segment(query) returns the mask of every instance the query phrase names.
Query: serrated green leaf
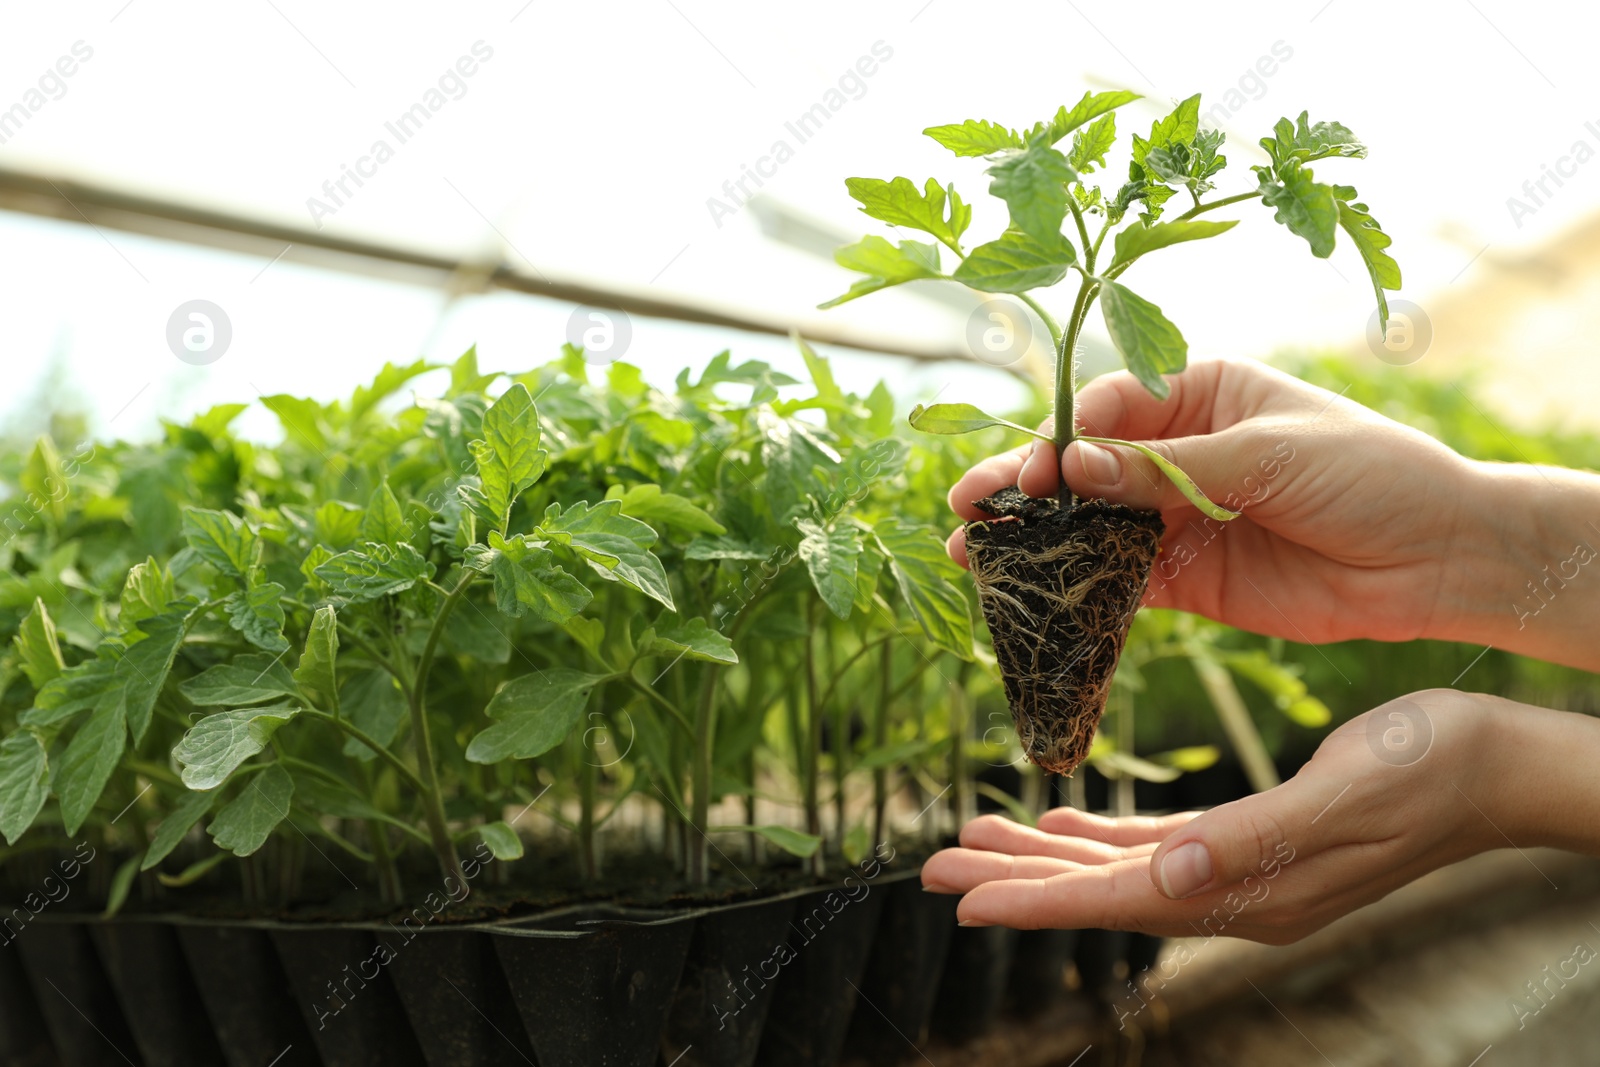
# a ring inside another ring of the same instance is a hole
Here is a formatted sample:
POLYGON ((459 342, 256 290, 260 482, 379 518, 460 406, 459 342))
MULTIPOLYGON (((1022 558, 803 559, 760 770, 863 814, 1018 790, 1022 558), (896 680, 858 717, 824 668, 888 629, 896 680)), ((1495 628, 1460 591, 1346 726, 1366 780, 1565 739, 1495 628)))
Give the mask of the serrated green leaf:
POLYGON ((570 548, 584 558, 596 573, 610 580, 622 582, 675 611, 668 580, 661 562, 649 548, 657 539, 656 531, 647 524, 622 514, 620 501, 610 500, 593 505, 581 501, 563 509, 557 504, 551 504, 535 534, 539 537, 570 548))
POLYGON ((857 576, 857 565, 862 549, 862 532, 849 523, 841 522, 826 528, 810 520, 797 520, 796 525, 802 535, 797 551, 799 557, 805 564, 818 594, 833 614, 842 619, 848 619, 854 607, 857 576))
POLYGON ((225 574, 243 580, 253 564, 256 554, 257 538, 255 531, 238 516, 228 512, 188 507, 183 510, 183 531, 187 544, 206 561, 225 574))
POLYGON ((269 396, 261 397, 262 404, 276 415, 285 432, 285 436, 298 447, 307 448, 319 455, 326 454, 330 446, 323 405, 309 398, 299 398, 286 394, 276 394, 269 396))
POLYGON ((176 596, 172 576, 151 557, 130 569, 120 597, 119 621, 124 630, 134 626, 146 618, 165 613, 176 596))
MULTIPOLYGON (((375 669, 356 673, 342 685, 340 698, 341 710, 351 723, 381 745, 386 746, 393 742, 407 714, 405 699, 395 680, 387 671, 375 669)), ((346 739, 343 749, 345 755, 367 762, 377 759, 377 754, 365 744, 352 737, 346 739)))
POLYGON ((619 495, 623 513, 655 525, 664 525, 687 532, 720 535, 728 532, 711 514, 686 497, 663 491, 659 485, 642 484, 632 486, 619 495))
POLYGON ((42 687, 36 696, 34 706, 19 717, 19 722, 25 725, 44 727, 57 724, 94 705, 105 690, 118 684, 115 674, 116 662, 108 653, 69 668, 42 687))
POLYGON ((825 495, 842 461, 838 452, 817 436, 815 430, 799 420, 781 417, 767 407, 757 413, 757 423, 762 435, 762 457, 768 472, 763 486, 773 517, 785 525, 797 515, 809 510, 811 500, 825 495))
POLYGON ((154 705, 166 681, 176 655, 186 635, 186 612, 174 612, 142 620, 139 628, 146 636, 130 645, 114 669, 115 680, 126 691, 126 719, 135 744, 141 743, 152 717, 154 705))
POLYGON ((42 599, 36 597, 31 608, 19 626, 13 641, 22 670, 37 691, 59 676, 65 668, 60 649, 55 626, 42 599))
POLYGON ((489 702, 484 712, 497 722, 473 738, 467 749, 466 758, 474 763, 495 763, 508 759, 527 759, 542 755, 562 742, 577 725, 594 686, 605 680, 605 676, 589 674, 568 668, 549 668, 537 674, 520 676, 506 683, 489 702))
POLYGON ((1387 331, 1388 306, 1385 290, 1399 290, 1402 284, 1400 267, 1387 251, 1392 242, 1390 237, 1382 231, 1377 222, 1366 210, 1363 204, 1351 202, 1356 194, 1352 187, 1335 186, 1340 225, 1352 239, 1362 257, 1375 291, 1379 315, 1379 329, 1381 334, 1387 331))
POLYGON ((282 631, 286 618, 281 602, 286 589, 277 582, 264 582, 229 595, 224 602, 230 625, 255 646, 274 653, 285 651, 289 646, 282 631))
POLYGON ((923 632, 937 645, 964 659, 973 658, 973 624, 967 597, 952 583, 965 573, 947 556, 943 538, 930 528, 904 524, 893 518, 879 521, 874 530, 879 549, 884 553, 900 594, 923 632))
POLYGON ((1136 100, 1141 99, 1141 95, 1127 90, 1111 90, 1097 93, 1086 91, 1083 97, 1069 110, 1063 105, 1047 124, 1043 123, 1037 125, 1029 136, 1044 134, 1048 143, 1053 144, 1088 122, 1136 100))
POLYGON ((1110 269, 1123 267, 1146 253, 1178 243, 1209 238, 1227 231, 1237 225, 1238 220, 1215 222, 1207 220, 1175 220, 1152 225, 1134 224, 1119 231, 1115 239, 1115 256, 1110 269))
MULTIPOLYGON (((1192 143, 1199 131, 1199 116, 1200 94, 1195 94, 1177 104, 1172 112, 1154 124, 1147 144, 1149 148, 1158 148, 1170 145, 1188 145, 1192 143)), ((1136 151, 1135 162, 1143 162, 1143 156, 1136 151)))
POLYGON ((201 792, 186 792, 178 804, 157 827, 140 868, 147 871, 159 865, 184 839, 192 827, 209 813, 219 794, 215 791, 201 792))
POLYGON ((1027 147, 1004 156, 986 170, 992 180, 988 191, 1007 202, 1012 227, 1047 243, 1052 243, 1060 236, 1061 226, 1067 212, 1067 184, 1077 177, 1061 151, 1035 141, 1027 147))
POLYGON ((948 435, 962 434, 997 426, 1002 426, 1044 440, 1053 440, 1049 436, 1005 419, 988 414, 974 405, 963 403, 942 403, 929 406, 915 405, 909 415, 908 422, 913 428, 923 432, 948 435))
POLYGON ((222 807, 207 828, 217 847, 241 857, 251 855, 262 847, 276 826, 288 817, 294 793, 294 780, 280 764, 274 763, 251 777, 237 797, 222 807))
POLYGON ((363 510, 355 505, 339 500, 330 500, 319 506, 315 513, 315 526, 318 542, 337 550, 345 549, 359 541, 364 520, 363 510))
POLYGON ((0 831, 8 845, 14 844, 34 822, 48 795, 50 775, 46 748, 37 735, 27 730, 18 730, 0 741, 0 831))
POLYGON ((1118 282, 1107 279, 1102 282, 1100 299, 1104 318, 1113 342, 1128 368, 1152 395, 1163 400, 1170 394, 1170 387, 1161 375, 1179 373, 1187 364, 1187 344, 1176 326, 1166 319, 1158 306, 1138 296, 1118 282))
POLYGON ((398 500, 386 482, 381 482, 370 497, 366 508, 361 517, 360 537, 365 541, 385 544, 392 548, 411 538, 411 531, 404 517, 398 500))
POLYGON ((299 662, 293 674, 292 680, 330 699, 334 712, 338 710, 338 692, 336 670, 339 642, 336 610, 330 605, 324 605, 315 612, 299 662))
POLYGON ((231 662, 218 664, 179 684, 179 689, 190 702, 202 707, 226 705, 235 706, 246 705, 293 696, 296 692, 295 680, 280 658, 251 653, 239 656, 231 662))
POLYGON ((1019 230, 1007 230, 999 239, 974 248, 951 275, 954 279, 982 292, 1021 293, 1053 285, 1062 279, 1076 259, 1076 250, 1070 242, 1058 234, 1052 241, 1042 241, 1019 230))
POLYGON ((53 789, 60 802, 64 832, 70 837, 76 834, 99 798, 125 750, 127 739, 127 716, 124 692, 120 687, 104 693, 87 719, 67 746, 55 775, 53 789))
POLYGON ((315 569, 316 576, 327 583, 333 593, 355 602, 369 601, 401 592, 430 577, 434 570, 426 559, 407 541, 395 547, 369 542, 362 549, 346 551, 330 558, 315 569))
POLYGON ((559 565, 550 549, 541 544, 531 543, 521 533, 505 540, 498 532, 490 531, 488 545, 469 545, 465 555, 466 566, 494 577, 496 608, 507 616, 518 618, 530 611, 537 617, 558 624, 563 623, 583 610, 594 598, 590 590, 559 565))
POLYGON ((971 208, 963 202, 953 186, 942 187, 931 177, 920 192, 909 178, 897 177, 890 181, 867 178, 850 178, 845 181, 850 195, 863 205, 861 210, 871 217, 895 226, 905 226, 928 233, 951 248, 956 248, 971 219, 971 208))
POLYGON ((520 859, 524 854, 523 843, 513 827, 502 820, 481 825, 477 829, 480 837, 496 860, 507 861, 520 859))
POLYGON ((730 665, 739 663, 739 658, 728 638, 708 624, 705 619, 698 617, 688 619, 676 618, 669 620, 663 615, 651 632, 651 639, 640 651, 647 653, 663 653, 670 656, 683 656, 691 659, 716 662, 730 665))
POLYGON ((926 128, 922 132, 959 157, 985 156, 1002 150, 1024 147, 1025 141, 1017 132, 986 120, 969 120, 959 123, 926 128))
POLYGON ((1340 213, 1333 187, 1314 181, 1311 171, 1296 164, 1290 164, 1280 170, 1276 181, 1264 176, 1260 187, 1263 203, 1275 210, 1275 220, 1306 240, 1315 256, 1325 259, 1332 254, 1340 213))
POLYGON ((521 493, 536 482, 546 468, 548 454, 540 447, 541 433, 533 399, 524 385, 516 383, 483 414, 482 439, 472 442, 471 449, 476 462, 483 496, 488 511, 496 520, 495 525, 504 531, 512 504, 521 493))
POLYGON ((263 751, 276 731, 300 712, 298 707, 285 703, 266 707, 224 711, 208 715, 187 731, 172 751, 172 757, 181 766, 181 778, 187 787, 194 790, 211 790, 221 785, 246 760, 263 751))
POLYGON ((1288 162, 1304 163, 1327 157, 1341 157, 1360 158, 1367 156, 1366 146, 1346 127, 1336 121, 1320 122, 1313 125, 1308 123, 1308 112, 1303 111, 1295 124, 1283 117, 1274 125, 1274 136, 1262 139, 1260 143, 1279 167, 1288 162))
POLYGON ((863 272, 867 276, 853 283, 846 293, 818 305, 822 309, 830 308, 882 289, 914 280, 941 277, 938 246, 915 241, 903 241, 897 246, 879 236, 867 236, 855 244, 839 248, 835 254, 836 261, 847 268, 863 272))
POLYGON ((1115 115, 1108 112, 1087 128, 1074 133, 1071 148, 1067 155, 1068 165, 1081 174, 1089 172, 1097 166, 1104 167, 1106 154, 1115 144, 1115 115))

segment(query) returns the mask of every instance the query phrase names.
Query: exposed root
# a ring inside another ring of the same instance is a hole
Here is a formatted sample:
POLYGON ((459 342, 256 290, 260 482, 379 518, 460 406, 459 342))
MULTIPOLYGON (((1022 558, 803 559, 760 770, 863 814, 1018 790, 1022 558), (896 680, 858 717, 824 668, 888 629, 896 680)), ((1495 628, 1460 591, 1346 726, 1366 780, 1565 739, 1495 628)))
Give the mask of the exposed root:
POLYGON ((976 503, 1003 521, 974 522, 966 527, 968 558, 993 643, 1019 739, 1029 760, 1048 770, 1067 775, 1086 759, 1132 619, 1143 595, 1164 528, 1158 514, 1097 501, 1085 501, 1063 516, 1053 500, 1031 500, 1013 488, 976 503))

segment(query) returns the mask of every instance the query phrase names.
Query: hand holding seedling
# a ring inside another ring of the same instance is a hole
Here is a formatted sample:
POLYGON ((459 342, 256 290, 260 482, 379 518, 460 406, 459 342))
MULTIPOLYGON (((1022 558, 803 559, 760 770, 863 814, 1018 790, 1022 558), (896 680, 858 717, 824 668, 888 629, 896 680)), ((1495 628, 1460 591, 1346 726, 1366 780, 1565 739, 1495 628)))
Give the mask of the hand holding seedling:
MULTIPOLYGON (((1526 586, 1585 540, 1600 548, 1600 533, 1587 527, 1600 502, 1600 478, 1580 472, 1468 461, 1426 434, 1252 360, 1200 362, 1172 379, 1172 400, 1158 403, 1127 373, 1107 374, 1080 391, 1080 417, 1108 434, 1138 439, 1190 472, 1207 495, 1239 508, 1243 515, 1225 526, 1208 519, 1138 456, 1072 445, 1057 472, 1054 447, 1044 442, 988 458, 971 469, 949 492, 950 507, 964 520, 980 515, 971 503, 1014 483, 1030 494, 1050 493, 1060 477, 1077 493, 1159 511, 1168 530, 1145 603, 1194 612, 1238 628, 1310 644, 1364 638, 1394 642, 1419 638, 1478 643, 1586 669, 1600 669, 1600 647, 1588 638, 1600 625, 1600 597, 1550 595, 1536 627, 1525 625, 1512 606, 1531 599, 1526 586)), ((957 563, 966 563, 963 528, 948 543, 957 563)))
POLYGON ((1544 710, 1490 696, 1435 690, 1412 695, 1359 716, 1332 733, 1298 775, 1280 787, 1206 811, 1155 818, 1106 819, 1068 808, 1049 811, 1034 830, 992 815, 973 821, 961 833, 961 847, 940 852, 923 867, 923 883, 932 891, 964 894, 957 916, 966 925, 1137 930, 1176 938, 1220 934, 1278 945, 1294 941, 1428 872, 1489 849, 1546 845, 1600 854, 1600 787, 1589 768, 1600 749, 1600 723, 1588 716, 1544 710), (1389 731, 1404 730, 1404 743, 1390 748, 1389 731))
MULTIPOLYGON (((1237 513, 1215 503, 1168 456, 1079 419, 1074 365, 1081 333, 1097 301, 1110 337, 1131 374, 1155 400, 1167 400, 1171 376, 1187 365, 1187 344, 1177 326, 1124 279, 1149 254, 1222 235, 1239 222, 1200 216, 1258 199, 1319 258, 1329 257, 1341 228, 1361 256, 1376 295, 1380 328, 1387 321, 1386 291, 1400 288, 1400 270, 1387 251, 1390 242, 1352 187, 1317 182, 1310 164, 1366 156, 1366 147, 1339 122, 1281 119, 1260 143, 1268 162, 1252 167, 1256 188, 1208 198, 1226 165, 1221 131, 1200 129, 1200 96, 1189 97, 1131 141, 1126 181, 1102 187, 1092 182, 1117 144, 1116 110, 1140 98, 1129 91, 1086 93, 1075 105, 1020 131, 981 119, 928 128, 924 133, 959 157, 985 157, 990 193, 1005 203, 1009 224, 997 238, 968 249, 962 245, 973 211, 952 185, 851 177, 846 186, 868 216, 925 233, 939 244, 868 237, 837 252, 837 261, 864 276, 826 308, 899 284, 928 279, 955 281, 980 292, 1014 294, 1036 313, 1050 335, 1054 351, 1053 421, 1046 439, 1059 454, 1085 442, 1117 449, 1160 472, 1176 493, 1213 520, 1230 521, 1237 513), (1075 272, 1079 277, 1069 312, 1059 321, 1031 292, 1051 289, 1075 272), (957 260, 945 274, 941 246, 957 260)), ((1086 758, 1131 621, 1144 592, 1163 529, 1159 515, 1095 498, 1077 499, 1070 482, 1039 485, 1053 499, 1031 499, 1010 485, 968 501, 971 521, 964 543, 1023 751, 1033 763, 1068 774, 1086 758)), ((914 407, 910 425, 930 433, 959 434, 1001 427, 1035 433, 966 403, 914 407)))

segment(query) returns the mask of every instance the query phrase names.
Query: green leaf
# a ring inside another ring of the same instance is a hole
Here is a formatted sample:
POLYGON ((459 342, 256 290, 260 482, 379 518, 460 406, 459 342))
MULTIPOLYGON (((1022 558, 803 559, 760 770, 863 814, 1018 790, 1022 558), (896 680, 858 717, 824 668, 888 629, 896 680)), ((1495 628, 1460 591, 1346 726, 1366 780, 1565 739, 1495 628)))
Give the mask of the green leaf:
POLYGON ((20 624, 13 640, 23 671, 37 691, 59 676, 65 668, 60 649, 55 626, 42 599, 36 597, 31 608, 20 624))
POLYGON ((495 821, 478 827, 477 832, 496 860, 507 861, 519 859, 524 855, 523 843, 513 827, 503 821, 495 821))
POLYGON ((257 535, 240 517, 229 512, 188 507, 183 510, 183 530, 186 542, 203 559, 225 574, 243 580, 253 564, 256 553, 257 535))
POLYGON ((294 397, 286 394, 261 397, 262 404, 277 415, 287 437, 297 446, 306 447, 320 456, 325 456, 330 447, 322 405, 311 399, 294 397))
POLYGON ((1017 132, 985 120, 966 120, 965 122, 925 128, 922 132, 959 157, 983 156, 1007 149, 1024 147, 1025 141, 1017 132))
POLYGON ((1100 166, 1104 167, 1106 153, 1115 145, 1115 115, 1107 113, 1087 128, 1074 133, 1072 144, 1067 156, 1069 166, 1081 174, 1100 166))
POLYGON ((299 713, 299 708, 285 703, 266 707, 224 711, 207 716, 186 732, 172 751, 172 757, 181 766, 181 778, 187 787, 194 790, 210 790, 222 785, 243 762, 264 750, 275 732, 299 713))
POLYGON ((106 689, 119 685, 115 676, 116 661, 107 653, 69 668, 48 683, 36 694, 34 707, 18 717, 22 725, 47 726, 57 724, 94 705, 106 689))
POLYGON ((983 292, 1020 293, 1057 284, 1076 260, 1076 250, 1070 242, 1058 234, 1050 241, 1042 241, 1019 230, 1007 230, 998 240, 975 247, 950 276, 956 280, 983 292))
POLYGON ((817 593, 833 614, 842 619, 848 619, 854 607, 857 577, 857 563, 863 547, 861 532, 850 523, 840 522, 830 529, 809 520, 799 520, 795 523, 802 535, 798 548, 798 556, 806 565, 817 593))
POLYGON ((931 528, 901 524, 899 520, 891 518, 879 521, 874 531, 879 548, 885 555, 897 586, 913 617, 932 642, 964 659, 973 658, 973 625, 967 597, 952 583, 964 573, 948 556, 943 540, 931 528))
POLYGON ((1104 750, 1090 753, 1089 761, 1095 768, 1110 777, 1117 778, 1128 777, 1155 783, 1166 783, 1176 780, 1183 772, 1177 768, 1159 765, 1126 752, 1114 750, 1104 750))
POLYGON ((261 654, 250 653, 239 656, 231 662, 218 664, 180 683, 179 689, 189 701, 199 706, 246 705, 295 696, 296 692, 295 679, 280 659, 261 654))
POLYGON ((1297 724, 1309 728, 1319 728, 1331 721, 1331 712, 1321 701, 1310 695, 1297 669, 1271 659, 1263 649, 1220 653, 1216 658, 1231 670, 1249 680, 1269 696, 1278 710, 1297 724))
POLYGON ((1348 128, 1335 121, 1321 122, 1311 126, 1308 122, 1308 112, 1303 111, 1294 125, 1286 118, 1282 118, 1274 125, 1274 135, 1259 141, 1279 168, 1286 163, 1303 163, 1326 157, 1344 157, 1361 158, 1367 156, 1367 149, 1348 128))
POLYGON ((1222 521, 1227 521, 1239 517, 1239 513, 1226 509, 1212 502, 1189 476, 1164 456, 1145 445, 1135 442, 1079 434, 1077 439, 1099 444, 1133 448, 1150 460, 1179 490, 1182 495, 1209 517, 1222 521))
POLYGON ((294 799, 297 807, 316 816, 329 816, 345 819, 358 819, 382 822, 391 819, 347 783, 334 783, 323 775, 298 771, 291 772, 295 784, 294 799))
MULTIPOLYGON (((1048 124, 1039 124, 1029 135, 1044 133, 1049 144, 1053 144, 1091 120, 1107 114, 1120 107, 1141 98, 1140 94, 1124 90, 1113 90, 1096 93, 1086 91, 1083 97, 1069 110, 1063 104, 1048 124)), ((1198 105, 1198 96, 1194 100, 1198 105)))
POLYGON ((800 420, 781 417, 767 407, 758 412, 757 422, 763 436, 762 456, 767 472, 763 487, 772 516, 784 525, 798 514, 809 512, 813 498, 823 497, 835 484, 842 458, 839 453, 819 437, 814 429, 800 420))
POLYGON ((928 178, 921 193, 910 179, 897 177, 891 181, 866 178, 848 178, 846 184, 849 195, 862 204, 861 210, 871 217, 895 226, 905 226, 928 233, 952 249, 956 248, 971 219, 971 208, 963 202, 953 186, 941 187, 934 179, 928 178))
POLYGON ((285 650, 290 646, 283 634, 285 615, 281 602, 286 588, 275 582, 265 582, 231 594, 223 601, 231 627, 243 634, 250 643, 267 651, 277 653, 285 650))
POLYGON ((807 858, 814 854, 822 843, 822 838, 786 826, 778 825, 719 825, 709 828, 712 833, 755 833, 786 852, 801 858, 807 858))
POLYGON ((122 862, 113 874, 108 891, 106 904, 100 916, 102 920, 112 919, 118 914, 127 901, 133 881, 140 869, 141 854, 135 854, 122 862))
POLYGON ((315 525, 318 541, 335 549, 343 549, 357 542, 360 538, 364 519, 362 509, 353 504, 337 500, 331 500, 322 504, 315 513, 315 525))
POLYGON ((217 846, 238 856, 248 856, 260 849, 276 826, 288 816, 294 791, 294 780, 280 764, 272 763, 259 773, 252 776, 238 796, 220 809, 207 828, 217 846))
POLYGON ((395 394, 410 380, 426 372, 444 366, 431 363, 424 359, 419 359, 408 365, 400 366, 387 361, 370 386, 358 386, 353 392, 349 408, 352 420, 359 420, 383 400, 395 394))
POLYGON ((580 501, 563 510, 558 504, 551 504, 536 532, 536 536, 570 548, 581 556, 603 577, 626 584, 675 611, 668 580, 661 562, 648 548, 657 540, 657 533, 648 524, 622 514, 620 501, 609 500, 593 505, 580 501))
POLYGON ((728 638, 710 626, 704 618, 695 617, 689 619, 677 618, 670 621, 658 620, 648 642, 642 642, 642 652, 660 652, 692 659, 733 665, 739 663, 739 658, 728 638))
POLYGON ((528 759, 544 754, 562 742, 577 725, 594 686, 606 680, 606 676, 589 674, 568 668, 549 668, 537 674, 520 676, 506 683, 489 702, 484 712, 498 722, 471 739, 465 758, 476 763, 495 763, 508 759, 528 759))
POLYGON ((1116 281, 1104 279, 1102 283, 1101 300, 1103 315, 1112 340, 1128 368, 1153 396, 1163 400, 1170 394, 1170 387, 1161 375, 1181 372, 1186 365, 1187 344, 1175 325, 1165 318, 1158 306, 1138 296, 1116 281))
POLYGON ((879 290, 913 280, 941 277, 939 253, 936 245, 908 240, 895 245, 880 236, 867 236, 855 244, 842 247, 835 252, 835 260, 841 265, 868 275, 855 282, 845 294, 818 305, 822 309, 830 308, 879 290))
POLYGON ((150 723, 155 703, 166 681, 177 652, 186 635, 186 613, 179 611, 142 620, 140 627, 146 636, 130 645, 114 669, 114 676, 126 691, 126 718, 135 744, 140 744, 150 723))
POLYGON ((1392 242, 1390 237, 1382 231, 1377 222, 1367 211, 1364 204, 1351 202, 1356 194, 1353 188, 1346 186, 1335 186, 1340 225, 1353 240, 1364 261, 1374 288, 1378 306, 1380 335, 1387 330, 1388 308, 1385 290, 1399 290, 1402 284, 1400 267, 1387 251, 1392 242))
POLYGON ((1182 242, 1204 239, 1223 233, 1237 225, 1238 219, 1219 222, 1204 220, 1175 220, 1169 222, 1146 225, 1141 223, 1128 226, 1117 233, 1115 241, 1115 257, 1110 269, 1122 267, 1148 252, 1182 242))
POLYGON ((386 482, 381 482, 369 498, 367 506, 361 517, 360 537, 365 541, 385 544, 392 548, 403 542, 410 540, 411 532, 401 510, 399 502, 386 482))
POLYGON ((299 662, 293 674, 294 681, 328 698, 337 712, 337 692, 336 664, 339 647, 336 611, 331 605, 324 605, 315 612, 299 662))
POLYGON ((465 556, 465 565, 494 578, 496 606, 500 612, 517 619, 531 610, 535 616, 560 625, 580 612, 592 601, 592 592, 557 563, 553 553, 540 543, 529 543, 521 533, 505 540, 497 531, 490 531, 488 546, 479 545, 469 546, 465 556))
POLYGON ((326 582, 334 593, 354 602, 370 601, 401 592, 430 577, 434 568, 409 542, 403 542, 396 547, 368 542, 362 550, 350 550, 332 557, 315 569, 316 576, 326 582))
POLYGON ((38 736, 28 730, 19 730, 0 740, 0 831, 8 845, 14 844, 33 823, 46 800, 49 788, 49 769, 46 749, 38 736))
POLYGON ((151 557, 130 569, 121 594, 119 621, 125 631, 147 618, 164 613, 176 596, 172 576, 151 557))
MULTIPOLYGON (((1195 94, 1176 105, 1173 111, 1153 125, 1147 148, 1159 148, 1171 145, 1189 145, 1194 141, 1199 131, 1199 114, 1200 94, 1195 94)), ((1135 161, 1143 163, 1144 155, 1136 150, 1135 161)))
POLYGON ((1260 186, 1263 203, 1275 209, 1274 219, 1307 240, 1314 255, 1325 259, 1333 252, 1336 229, 1339 223, 1340 213, 1333 187, 1314 181, 1311 171, 1292 163, 1280 169, 1277 181, 1264 176, 1260 186))
POLYGON ((1216 764, 1220 757, 1220 750, 1214 745, 1203 745, 1179 748, 1156 754, 1151 757, 1151 762, 1187 773, 1191 773, 1204 770, 1216 764))
POLYGON ((686 497, 663 491, 660 486, 652 484, 633 485, 620 495, 623 513, 655 525, 665 525, 687 532, 720 535, 728 532, 712 515, 686 497))
POLYGON ((1006 808, 1013 820, 1030 827, 1035 826, 1037 822, 1037 812, 1024 803, 1018 798, 988 782, 978 781, 974 783, 975 791, 1006 808))
POLYGON ((1045 242, 1054 242, 1060 235, 1061 226, 1067 211, 1067 184, 1077 177, 1060 151, 1035 141, 1026 148, 1006 155, 986 170, 992 179, 989 191, 1007 203, 1012 227, 1045 242))
POLYGON ((161 885, 171 888, 182 888, 197 882, 213 869, 230 858, 230 853, 219 851, 190 865, 177 875, 170 875, 158 871, 157 878, 161 885))
POLYGON ((537 414, 532 397, 524 385, 516 383, 483 414, 482 439, 471 444, 481 484, 481 491, 488 509, 503 530, 508 519, 511 506, 522 492, 536 482, 546 468, 548 454, 540 447, 541 435, 537 414))
POLYGON ((179 803, 158 826, 145 855, 140 869, 147 871, 159 865, 184 839, 192 827, 208 814, 219 794, 215 791, 201 792, 186 792, 179 803))
POLYGON ((127 715, 124 690, 117 688, 104 693, 87 720, 78 730, 64 753, 53 784, 54 791, 60 802, 64 832, 70 837, 76 834, 99 798, 123 754, 127 739, 127 715))
POLYGON ((913 428, 923 432, 948 435, 962 434, 997 426, 1002 426, 1044 440, 1053 440, 1047 435, 1002 418, 988 414, 974 405, 963 403, 942 403, 929 406, 915 405, 909 415, 908 422, 913 428))
MULTIPOLYGON (((381 745, 388 746, 394 739, 408 712, 404 696, 393 677, 387 671, 376 669, 357 673, 345 683, 341 692, 341 708, 351 723, 381 745)), ((346 739, 342 752, 346 755, 367 762, 377 759, 377 754, 363 742, 351 737, 346 739)))

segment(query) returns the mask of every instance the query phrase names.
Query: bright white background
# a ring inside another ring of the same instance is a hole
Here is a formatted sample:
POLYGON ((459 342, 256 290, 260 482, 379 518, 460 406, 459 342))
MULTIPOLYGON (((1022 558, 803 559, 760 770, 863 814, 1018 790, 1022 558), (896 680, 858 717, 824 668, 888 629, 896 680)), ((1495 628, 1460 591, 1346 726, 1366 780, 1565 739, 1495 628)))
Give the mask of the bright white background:
MULTIPOLYGON (((1371 159, 1318 164, 1319 177, 1354 183, 1393 238, 1410 299, 1424 306, 1588 217, 1600 202, 1600 158, 1587 164, 1519 227, 1505 202, 1581 139, 1600 150, 1600 70, 1593 61, 1594 9, 1563 4, 1556 15, 1501 0, 1404 4, 1345 0, 1194 6, 1087 2, 961 4, 951 0, 760 5, 687 0, 578 5, 507 0, 467 5, 93 0, 69 5, 9 4, 0 45, 0 110, 11 106, 78 40, 94 55, 0 152, 0 165, 85 180, 297 225, 310 224, 307 201, 382 138, 398 144, 385 129, 480 40, 494 57, 324 225, 333 232, 507 263, 548 276, 644 288, 804 324, 825 321, 930 344, 959 345, 966 316, 909 291, 879 295, 828 313, 813 308, 849 284, 842 267, 762 236, 751 209, 714 223, 706 201, 784 138, 796 152, 762 190, 774 202, 850 237, 885 230, 855 211, 841 180, 848 175, 951 179, 979 206, 969 242, 997 232, 1003 220, 985 195, 981 160, 957 160, 918 133, 925 126, 977 116, 1025 126, 1090 88, 1131 87, 1151 99, 1123 110, 1119 127, 1143 130, 1177 98, 1202 90, 1209 108, 1278 45, 1293 52, 1225 122, 1231 162, 1218 195, 1250 188, 1256 140, 1283 113, 1342 120, 1371 146, 1371 159), (819 101, 877 41, 894 53, 815 137, 801 146, 783 126, 819 101)), ((0 419, 20 428, 39 412, 42 383, 56 381, 113 432, 132 435, 215 401, 283 391, 326 398, 343 393, 388 359, 449 358, 476 340, 487 366, 519 368, 554 354, 572 307, 507 294, 448 303, 438 292, 58 223, 0 212, 0 419), (211 367, 179 363, 164 342, 168 314, 193 297, 219 303, 233 320, 233 347, 211 367)), ((1373 301, 1361 263, 1347 243, 1321 262, 1256 204, 1241 206, 1241 227, 1219 241, 1165 253, 1127 279, 1183 328, 1195 357, 1360 344, 1373 301)), ((788 361, 785 341, 637 320, 628 357, 659 381, 729 345, 740 355, 788 361)), ((1016 385, 996 371, 851 357, 843 375, 858 384, 888 373, 902 395, 954 388, 965 396, 1015 397, 1016 385)))

